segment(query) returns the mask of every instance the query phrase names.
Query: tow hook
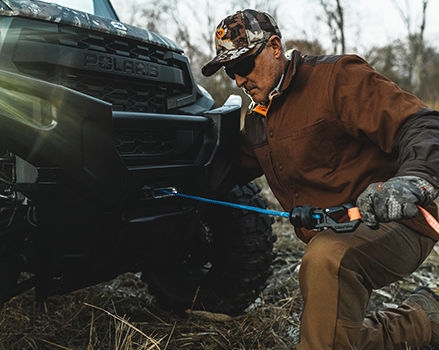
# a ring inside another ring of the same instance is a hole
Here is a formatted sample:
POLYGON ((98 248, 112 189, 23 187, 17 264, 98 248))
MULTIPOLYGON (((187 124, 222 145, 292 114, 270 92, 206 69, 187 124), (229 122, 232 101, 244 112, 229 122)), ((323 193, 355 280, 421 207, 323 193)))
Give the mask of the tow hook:
POLYGON ((151 197, 154 199, 158 199, 170 197, 174 196, 175 193, 179 193, 175 187, 165 187, 153 188, 149 186, 144 186, 142 189, 147 198, 151 197))

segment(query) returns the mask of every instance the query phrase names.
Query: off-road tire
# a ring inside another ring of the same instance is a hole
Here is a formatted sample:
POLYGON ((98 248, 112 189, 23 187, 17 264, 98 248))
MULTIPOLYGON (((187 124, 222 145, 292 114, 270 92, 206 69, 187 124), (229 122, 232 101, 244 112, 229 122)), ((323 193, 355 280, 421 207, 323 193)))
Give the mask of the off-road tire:
MULTIPOLYGON (((266 285, 266 281, 272 272, 273 252, 273 244, 276 239, 272 232, 273 219, 266 215, 250 211, 212 205, 208 209, 208 213, 205 221, 211 231, 213 239, 213 251, 211 259, 212 265, 208 272, 202 278, 193 280, 187 279, 182 282, 180 274, 167 274, 162 271, 150 272, 144 276, 150 292, 162 307, 178 312, 191 308, 235 315, 241 313, 255 300, 266 285)), ((227 201, 241 204, 266 208, 266 203, 260 195, 260 188, 252 182, 242 187, 236 186, 228 196, 227 201)), ((169 270, 177 266, 168 266, 169 270)))

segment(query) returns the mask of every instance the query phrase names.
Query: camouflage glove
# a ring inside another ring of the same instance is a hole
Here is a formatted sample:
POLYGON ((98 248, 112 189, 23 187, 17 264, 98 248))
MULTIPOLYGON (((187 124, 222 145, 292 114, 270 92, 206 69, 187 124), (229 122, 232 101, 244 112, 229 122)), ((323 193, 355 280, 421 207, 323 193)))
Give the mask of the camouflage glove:
POLYGON ((361 193, 357 200, 357 204, 364 223, 369 226, 376 228, 378 227, 378 222, 386 222, 412 218, 418 214, 418 209, 416 205, 425 206, 437 197, 439 193, 438 189, 435 189, 428 181, 416 176, 400 176, 389 179, 387 182, 370 184, 363 193, 361 193))

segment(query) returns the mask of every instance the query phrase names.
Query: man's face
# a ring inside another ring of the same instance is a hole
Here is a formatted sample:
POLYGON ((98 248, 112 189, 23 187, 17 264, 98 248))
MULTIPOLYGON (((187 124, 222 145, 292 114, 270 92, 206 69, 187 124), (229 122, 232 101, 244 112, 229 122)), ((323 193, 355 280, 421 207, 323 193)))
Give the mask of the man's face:
POLYGON ((253 70, 245 76, 235 73, 235 79, 238 87, 242 87, 255 103, 262 104, 268 104, 268 95, 276 86, 283 72, 284 66, 279 59, 276 58, 276 54, 274 48, 269 44, 255 59, 255 64, 253 70))

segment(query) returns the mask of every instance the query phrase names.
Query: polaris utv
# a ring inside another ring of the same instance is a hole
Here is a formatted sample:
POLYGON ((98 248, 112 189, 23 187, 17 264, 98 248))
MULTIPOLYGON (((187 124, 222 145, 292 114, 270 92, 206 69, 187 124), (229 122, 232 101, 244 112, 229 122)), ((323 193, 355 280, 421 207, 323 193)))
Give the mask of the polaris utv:
POLYGON ((111 279, 127 271, 141 271, 150 291, 161 305, 178 311, 192 306, 207 310, 237 314, 252 303, 264 286, 271 271, 273 240, 271 219, 261 214, 205 204, 164 193, 173 191, 264 207, 258 187, 252 184, 225 190, 223 184, 231 165, 231 155, 236 153, 239 134, 241 100, 232 96, 221 108, 214 108, 214 101, 209 94, 195 83, 186 57, 175 43, 159 35, 120 22, 109 0, 60 0, 56 3, 27 0, 0 0, 0 304, 34 286, 37 299, 68 292, 111 279))

